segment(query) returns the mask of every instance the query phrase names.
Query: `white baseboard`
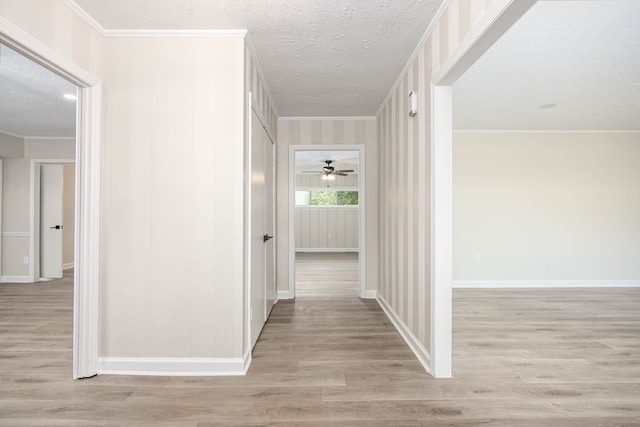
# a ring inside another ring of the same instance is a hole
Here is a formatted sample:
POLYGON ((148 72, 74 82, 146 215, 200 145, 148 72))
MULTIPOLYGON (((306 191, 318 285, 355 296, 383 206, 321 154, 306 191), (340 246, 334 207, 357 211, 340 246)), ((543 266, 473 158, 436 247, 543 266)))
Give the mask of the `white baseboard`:
POLYGON ((280 300, 285 300, 292 299, 289 291, 287 290, 278 290, 277 293, 277 299, 280 300))
POLYGON ((0 276, 0 282, 7 283, 31 283, 32 281, 29 276, 15 275, 16 276, 9 275, 5 275, 7 276, 0 276))
POLYGON ((74 268, 74 264, 72 261, 71 263, 67 263, 62 265, 62 269, 65 270, 71 269, 74 268))
POLYGON ((376 299, 377 297, 377 290, 365 290, 363 296, 362 294, 361 298, 366 299, 376 299))
POLYGON ((453 288, 582 288, 609 288, 632 287, 640 287, 640 280, 512 280, 508 281, 453 281, 453 288))
POLYGON ((296 248, 295 252, 316 253, 340 253, 347 252, 351 253, 355 252, 359 252, 359 248, 296 248))
POLYGON ((375 298, 385 313, 414 354, 427 372, 431 374, 432 373, 431 368, 430 354, 409 328, 400 318, 386 301, 386 300, 379 295, 375 298))
POLYGON ((100 357, 98 374, 123 375, 179 376, 241 376, 246 374, 252 359, 250 350, 241 358, 159 358, 137 357, 100 357))

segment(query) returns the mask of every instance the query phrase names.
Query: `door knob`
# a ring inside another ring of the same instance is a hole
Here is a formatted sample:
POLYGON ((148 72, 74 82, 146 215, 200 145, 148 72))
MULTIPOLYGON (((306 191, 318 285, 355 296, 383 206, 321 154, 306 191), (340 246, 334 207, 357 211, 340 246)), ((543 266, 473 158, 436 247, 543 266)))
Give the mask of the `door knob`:
POLYGON ((54 229, 58 230, 63 228, 63 226, 61 225, 57 225, 50 227, 50 229, 54 229))
POLYGON ((266 233, 263 237, 263 242, 266 242, 274 237, 275 236, 271 236, 267 234, 266 233))

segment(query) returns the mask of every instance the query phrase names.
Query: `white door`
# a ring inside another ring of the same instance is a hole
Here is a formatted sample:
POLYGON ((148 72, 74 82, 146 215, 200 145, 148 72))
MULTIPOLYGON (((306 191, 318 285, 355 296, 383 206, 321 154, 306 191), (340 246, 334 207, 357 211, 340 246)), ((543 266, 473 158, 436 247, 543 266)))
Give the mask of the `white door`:
POLYGON ((61 278, 63 275, 63 233, 62 229, 63 225, 63 165, 41 165, 40 172, 40 276, 44 278, 61 278))
POLYGON ((251 123, 251 198, 250 202, 251 216, 251 257, 250 262, 251 298, 250 302, 251 336, 251 346, 255 345, 265 323, 267 315, 266 300, 266 269, 265 265, 266 249, 265 235, 267 235, 267 168, 265 163, 268 139, 264 130, 256 114, 252 110, 251 123))
MULTIPOLYGON (((275 149, 275 145, 263 128, 266 148, 265 153, 265 176, 266 198, 266 234, 269 236, 275 236, 275 149)), ((271 238, 265 242, 265 259, 266 303, 266 318, 268 318, 276 300, 275 253, 275 239, 271 238)))

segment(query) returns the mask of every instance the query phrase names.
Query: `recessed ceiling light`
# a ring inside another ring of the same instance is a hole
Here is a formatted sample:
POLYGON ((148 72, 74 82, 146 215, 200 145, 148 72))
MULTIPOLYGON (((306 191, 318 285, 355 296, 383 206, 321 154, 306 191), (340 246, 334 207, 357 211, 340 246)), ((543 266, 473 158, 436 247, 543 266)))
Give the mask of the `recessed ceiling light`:
POLYGON ((64 95, 63 93, 63 97, 68 100, 73 100, 73 101, 77 100, 77 96, 74 94, 69 93, 65 93, 64 95))
POLYGON ((552 104, 554 103, 550 104, 544 104, 539 106, 538 109, 544 110, 549 109, 555 108, 558 105, 557 104, 552 104))

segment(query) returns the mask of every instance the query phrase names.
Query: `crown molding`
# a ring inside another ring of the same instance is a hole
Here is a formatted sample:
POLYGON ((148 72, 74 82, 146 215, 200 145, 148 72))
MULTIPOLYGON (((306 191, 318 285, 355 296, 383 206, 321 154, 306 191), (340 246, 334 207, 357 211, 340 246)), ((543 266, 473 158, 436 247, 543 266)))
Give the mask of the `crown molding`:
POLYGON ((375 118, 380 114, 395 92, 407 73, 409 69, 417 58, 420 52, 433 32, 452 1, 453 0, 445 0, 435 14, 432 20, 405 65, 402 71, 394 84, 389 91, 375 114, 375 118))
POLYGON ((490 130, 484 129, 474 130, 462 129, 460 130, 453 130, 453 134, 636 134, 640 133, 640 130, 533 130, 506 130, 502 129, 498 130, 490 130))
POLYGON ((193 30, 171 29, 156 29, 152 30, 134 29, 128 29, 124 30, 104 30, 104 37, 245 37, 247 33, 247 29, 227 30, 193 30))
POLYGON ((105 29, 90 15, 80 6, 73 0, 61 0, 63 4, 64 4, 68 7, 81 18, 91 27, 101 35, 105 37, 105 29))
POLYGON ((247 29, 227 30, 201 29, 197 30, 177 29, 106 29, 99 23, 87 12, 73 0, 60 0, 98 33, 104 37, 244 37, 247 33, 247 29))
POLYGON ((0 129, 0 135, 5 135, 11 137, 20 139, 24 140, 25 138, 25 136, 13 133, 0 129))
POLYGON ((284 116, 278 118, 278 121, 282 120, 293 121, 314 121, 337 120, 341 120, 345 121, 352 120, 373 121, 377 120, 376 116, 312 116, 308 117, 300 116, 284 116))
POLYGON ((24 138, 25 142, 32 141, 46 140, 67 141, 71 141, 75 142, 76 138, 77 137, 62 137, 58 136, 54 137, 38 136, 25 136, 24 138))

